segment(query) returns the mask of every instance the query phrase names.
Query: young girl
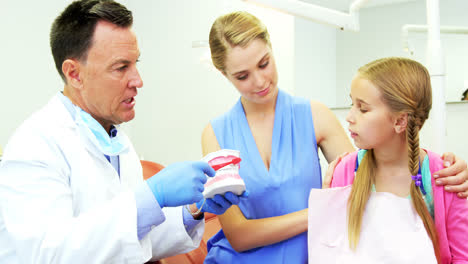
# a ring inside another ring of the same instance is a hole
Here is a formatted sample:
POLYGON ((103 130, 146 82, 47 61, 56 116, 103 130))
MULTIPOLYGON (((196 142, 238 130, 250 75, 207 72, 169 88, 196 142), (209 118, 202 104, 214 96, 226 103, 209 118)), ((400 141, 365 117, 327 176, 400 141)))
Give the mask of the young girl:
POLYGON ((452 193, 444 192, 442 188, 434 184, 431 173, 442 168, 442 161, 438 155, 419 147, 419 132, 428 117, 432 102, 430 78, 424 66, 412 60, 403 58, 384 58, 370 63, 360 68, 351 85, 351 97, 353 105, 347 117, 350 133, 357 147, 361 150, 347 156, 338 164, 333 175, 332 187, 348 186, 326 190, 312 190, 309 199, 309 212, 315 212, 309 219, 309 262, 316 263, 468 263, 468 201, 457 197, 452 193))

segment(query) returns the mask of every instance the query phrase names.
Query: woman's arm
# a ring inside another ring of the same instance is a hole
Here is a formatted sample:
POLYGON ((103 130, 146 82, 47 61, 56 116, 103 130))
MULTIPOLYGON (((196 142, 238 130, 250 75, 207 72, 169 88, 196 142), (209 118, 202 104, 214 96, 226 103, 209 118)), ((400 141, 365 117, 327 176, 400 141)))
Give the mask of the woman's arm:
MULTIPOLYGON (((285 215, 274 217, 259 219, 246 219, 238 206, 232 206, 222 215, 217 216, 220 222, 227 239, 234 249, 239 252, 280 242, 287 239, 307 231, 308 223, 308 210, 306 209, 285 215)), ((203 155, 219 150, 220 148, 213 130, 210 124, 205 127, 202 136, 202 147, 203 155)))
POLYGON ((348 153, 355 151, 355 149, 346 135, 345 131, 332 111, 322 103, 313 100, 310 102, 313 119, 315 132, 317 143, 328 162, 329 166, 323 178, 322 184, 322 188, 329 188, 332 180, 332 176, 336 165, 339 163, 340 159, 348 153))
POLYGON ((225 235, 235 251, 239 252, 280 242, 307 231, 308 225, 308 209, 304 209, 296 212, 280 216, 258 219, 246 219, 238 206, 233 206, 225 212, 225 214, 218 216, 225 235))
POLYGON ((345 152, 352 152, 356 150, 346 135, 345 131, 332 111, 328 107, 321 103, 316 101, 310 101, 314 125, 317 143, 325 157, 329 163, 336 159, 341 154, 345 152))

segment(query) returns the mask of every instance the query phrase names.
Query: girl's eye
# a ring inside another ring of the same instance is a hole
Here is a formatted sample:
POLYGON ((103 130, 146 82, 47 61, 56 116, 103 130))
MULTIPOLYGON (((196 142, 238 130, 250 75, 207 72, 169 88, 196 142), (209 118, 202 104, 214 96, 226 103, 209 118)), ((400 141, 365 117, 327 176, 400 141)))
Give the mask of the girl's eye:
POLYGON ((360 108, 362 109, 359 110, 363 113, 369 112, 368 111, 368 110, 360 108))

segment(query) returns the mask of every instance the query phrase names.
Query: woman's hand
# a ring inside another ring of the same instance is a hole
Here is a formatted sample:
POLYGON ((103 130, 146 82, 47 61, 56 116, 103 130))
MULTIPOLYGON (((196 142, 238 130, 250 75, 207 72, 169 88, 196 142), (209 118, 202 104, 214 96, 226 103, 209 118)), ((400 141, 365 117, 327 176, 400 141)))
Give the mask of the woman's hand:
POLYGON ((443 185, 445 190, 449 192, 457 193, 457 197, 464 198, 468 197, 468 171, 467 164, 464 160, 457 158, 454 154, 449 152, 442 155, 443 163, 445 168, 433 173, 435 180, 436 185, 443 185))

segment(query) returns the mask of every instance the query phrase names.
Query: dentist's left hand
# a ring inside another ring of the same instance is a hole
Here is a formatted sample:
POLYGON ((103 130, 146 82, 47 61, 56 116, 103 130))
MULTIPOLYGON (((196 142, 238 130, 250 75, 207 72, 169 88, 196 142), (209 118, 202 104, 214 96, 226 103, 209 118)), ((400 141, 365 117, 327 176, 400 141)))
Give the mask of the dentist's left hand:
POLYGON ((207 212, 212 213, 218 215, 225 214, 223 213, 233 205, 237 205, 240 201, 241 197, 245 198, 248 197, 248 191, 243 191, 242 195, 238 196, 231 192, 227 192, 223 195, 217 194, 212 198, 208 198, 204 203, 203 199, 196 203, 197 208, 203 206, 201 210, 203 212, 207 212))

